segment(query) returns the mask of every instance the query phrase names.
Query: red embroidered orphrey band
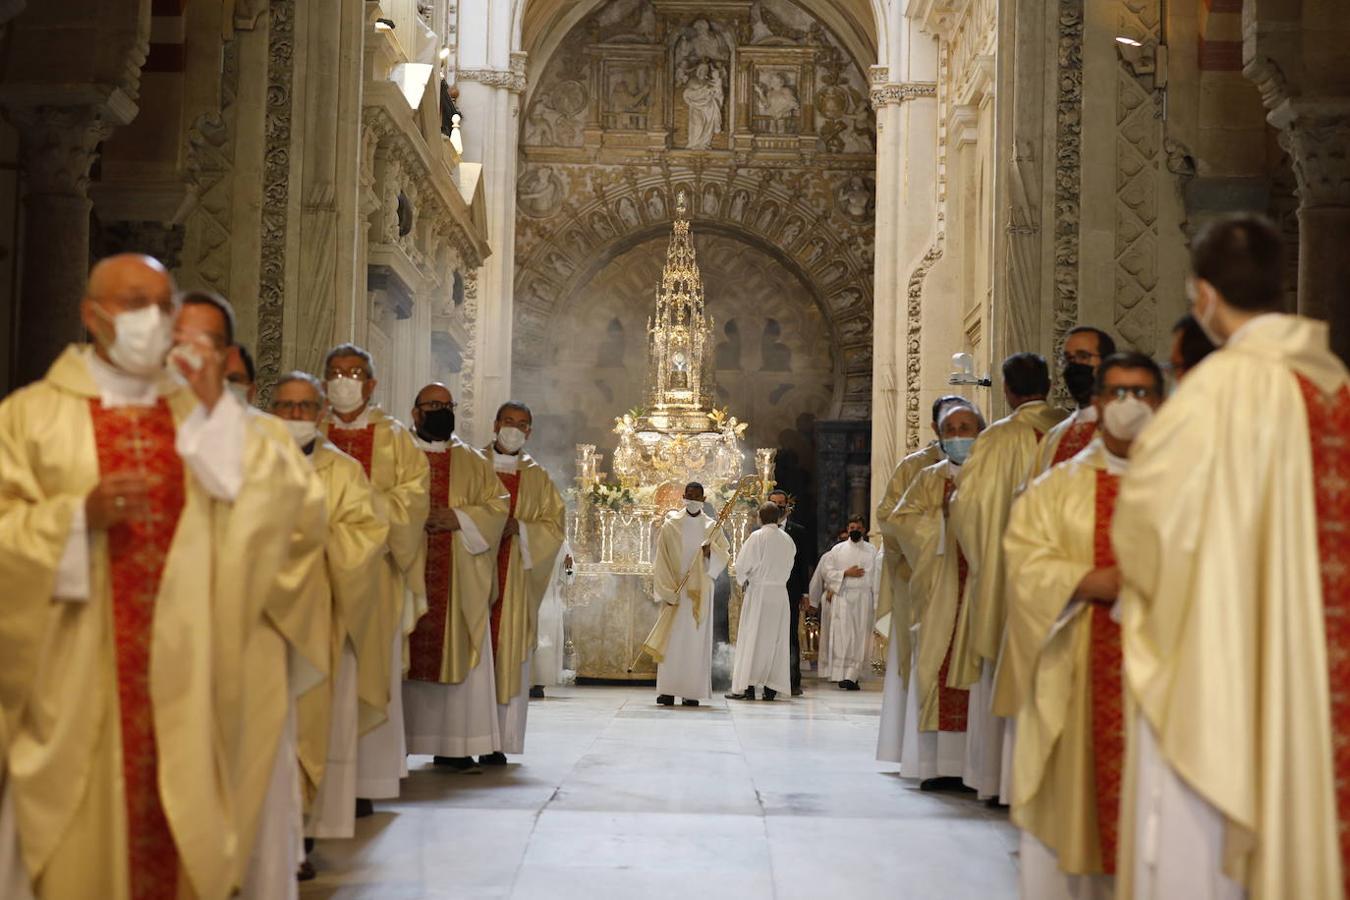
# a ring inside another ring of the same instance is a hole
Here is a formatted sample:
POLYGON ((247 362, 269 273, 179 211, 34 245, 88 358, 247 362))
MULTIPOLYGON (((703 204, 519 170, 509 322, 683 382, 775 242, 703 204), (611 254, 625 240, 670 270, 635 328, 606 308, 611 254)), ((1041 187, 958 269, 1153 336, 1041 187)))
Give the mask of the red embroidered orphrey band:
POLYGON ((104 408, 99 400, 91 400, 90 404, 100 477, 126 472, 142 474, 149 483, 147 510, 112 527, 107 534, 125 801, 131 900, 173 900, 177 895, 179 858, 158 791, 158 759, 149 681, 154 617, 160 581, 185 499, 183 464, 175 449, 176 427, 168 405, 161 399, 156 406, 104 408))
MULTIPOLYGON (((1122 651, 1119 625, 1111 619, 1109 605, 1094 602, 1091 609, 1089 664, 1092 753, 1100 854, 1104 871, 1108 874, 1115 873, 1121 785, 1125 745, 1123 712, 1122 651)), ((1111 524, 1119 489, 1119 478, 1100 469, 1097 473, 1094 542, 1094 565, 1099 568, 1116 566, 1116 561, 1110 541, 1111 524)))
MULTIPOLYGON (((443 659, 451 589, 454 532, 436 532, 427 534, 427 552, 425 574, 428 609, 417 623, 410 637, 410 661, 409 680, 439 682, 443 659)), ((430 509, 447 509, 449 502, 451 451, 437 453, 426 452, 430 470, 430 509)))

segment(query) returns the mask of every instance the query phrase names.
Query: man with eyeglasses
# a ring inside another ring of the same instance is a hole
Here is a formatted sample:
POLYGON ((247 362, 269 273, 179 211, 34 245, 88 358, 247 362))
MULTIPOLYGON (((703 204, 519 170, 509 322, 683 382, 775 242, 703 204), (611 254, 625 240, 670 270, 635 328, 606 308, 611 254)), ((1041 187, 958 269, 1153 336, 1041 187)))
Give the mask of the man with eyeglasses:
POLYGON ((240 803, 259 799, 244 795, 240 774, 249 762, 261 763, 265 777, 276 746, 241 749, 251 696, 244 652, 265 629, 261 607, 276 584, 312 478, 277 422, 246 412, 224 388, 223 359, 234 334, 228 303, 182 305, 166 268, 150 257, 128 254, 104 259, 91 270, 80 312, 93 344, 68 347, 43 378, 0 401, 0 577, 5 587, 4 627, 0 631, 0 711, 11 729, 0 791, 1 817, 17 824, 1 857, 16 861, 22 872, 0 872, 0 885, 20 884, 38 897, 227 896, 240 882, 247 848, 240 803))
POLYGON ((376 513, 388 523, 389 531, 380 588, 380 604, 375 626, 365 633, 371 645, 356 648, 359 662, 371 661, 373 668, 360 670, 360 695, 384 715, 364 724, 358 747, 357 817, 371 813, 371 800, 398 798, 400 778, 407 776, 402 689, 405 628, 416 619, 416 599, 425 593, 419 566, 428 507, 429 472, 426 457, 418 448, 407 428, 371 401, 377 383, 370 353, 348 342, 334 347, 325 355, 324 376, 330 412, 321 428, 328 440, 360 462, 373 487, 376 513))
POLYGON ((1119 836, 1120 779, 1125 747, 1120 628, 1112 613, 1120 592, 1120 574, 1109 537, 1122 474, 1126 471, 1133 443, 1163 402, 1163 375, 1156 363, 1142 354, 1130 352, 1109 356, 1099 365, 1094 400, 1102 427, 1086 449, 1037 478, 1013 505, 1003 541, 1010 593, 1004 665, 1016 658, 1018 671, 1027 673, 1026 696, 1017 717, 1012 806, 1013 821, 1021 827, 1021 896, 1026 897, 1111 897, 1119 836))
POLYGON ((1061 373, 1065 386, 1077 406, 1073 413, 1050 429, 1041 443, 1033 469, 1027 476, 1029 481, 1048 469, 1073 457, 1088 445, 1097 430, 1098 414, 1094 401, 1096 374, 1100 362, 1117 351, 1114 339, 1103 330, 1090 326, 1077 326, 1067 333, 1061 357, 1061 373))
POLYGON ((944 459, 939 432, 939 420, 950 405, 969 406, 971 401, 956 395, 947 395, 936 398, 931 407, 931 427, 935 438, 928 445, 905 456, 897 466, 876 509, 876 521, 883 538, 882 571, 876 612, 878 621, 889 612, 890 620, 887 663, 879 730, 877 760, 900 763, 902 759, 906 696, 912 659, 911 628, 913 623, 910 584, 913 574, 912 563, 903 553, 894 523, 899 501, 920 472, 944 459))
POLYGON ((1002 696, 996 696, 995 671, 1003 639, 1006 609, 1002 539, 1012 501, 1024 484, 1044 435, 1067 414, 1045 402, 1052 385, 1048 366, 1042 356, 1022 352, 1008 357, 1002 365, 1004 395, 1013 412, 986 428, 973 443, 957 489, 949 504, 949 523, 969 564, 967 599, 962 606, 954 640, 951 685, 970 688, 967 746, 969 785, 983 798, 997 798, 1007 803, 1008 791, 1004 746, 1005 718, 1017 713, 1011 684, 1004 686, 1002 696))
POLYGON ((403 686, 408 751, 433 757, 435 764, 453 772, 480 773, 474 757, 500 751, 501 742, 489 621, 496 584, 495 548, 507 520, 509 501, 485 455, 456 437, 453 395, 445 385, 433 382, 417 393, 412 412, 416 446, 430 470, 430 510, 420 539, 424 594, 419 600, 419 617, 410 638, 410 665, 403 686))
MULTIPOLYGON (((305 838, 352 838, 356 795, 357 742, 361 722, 378 722, 384 715, 378 691, 384 684, 382 664, 367 663, 367 696, 362 700, 358 687, 360 667, 358 647, 382 644, 382 638, 372 639, 367 633, 377 625, 381 568, 387 542, 388 524, 375 513, 374 495, 360 463, 340 450, 320 433, 319 426, 327 411, 322 385, 312 376, 298 370, 282 377, 272 389, 271 412, 284 423, 300 450, 305 454, 323 487, 327 522, 321 564, 310 567, 302 589, 315 597, 306 630, 323 642, 320 651, 326 656, 326 679, 305 685, 297 700, 299 762, 305 780, 303 795, 307 812, 304 825, 305 838)), ((314 876, 308 861, 301 867, 302 880, 314 876)))
POLYGON ((1248 214, 1216 219, 1193 238, 1188 288, 1196 321, 1220 349, 1191 371, 1132 449, 1130 467, 1121 485, 1111 540, 1120 554, 1125 689, 1134 712, 1123 797, 1119 897, 1343 897, 1350 883, 1350 632, 1350 375, 1329 347, 1328 324, 1284 313, 1284 246, 1279 230, 1265 218, 1248 214))

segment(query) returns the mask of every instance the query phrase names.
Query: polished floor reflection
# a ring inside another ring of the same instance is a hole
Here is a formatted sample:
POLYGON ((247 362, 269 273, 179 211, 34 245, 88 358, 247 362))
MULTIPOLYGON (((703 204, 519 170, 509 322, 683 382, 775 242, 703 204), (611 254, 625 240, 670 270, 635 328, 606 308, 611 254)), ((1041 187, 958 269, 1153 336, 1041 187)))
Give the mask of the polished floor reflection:
POLYGON ((459 775, 432 768, 428 757, 413 757, 401 800, 377 804, 375 816, 359 821, 356 840, 322 842, 312 858, 321 875, 302 889, 302 898, 461 898, 608 898, 642 900, 900 898, 1015 898, 1015 832, 1005 816, 963 796, 925 794, 873 759, 880 702, 877 691, 846 693, 808 681, 807 696, 788 702, 735 703, 717 699, 711 707, 661 709, 650 689, 588 687, 551 689, 549 698, 531 702, 527 754, 483 775, 459 775))

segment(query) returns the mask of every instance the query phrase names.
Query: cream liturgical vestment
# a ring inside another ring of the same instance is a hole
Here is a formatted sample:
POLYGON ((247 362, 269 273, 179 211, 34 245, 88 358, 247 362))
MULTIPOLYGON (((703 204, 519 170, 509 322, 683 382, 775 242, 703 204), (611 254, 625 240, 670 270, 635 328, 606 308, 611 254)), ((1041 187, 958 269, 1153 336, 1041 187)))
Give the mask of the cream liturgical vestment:
POLYGON ((831 621, 827 663, 822 676, 831 681, 857 681, 869 666, 869 656, 880 565, 877 549, 866 541, 847 540, 836 545, 821 560, 825 586, 832 594, 829 613, 831 621), (848 577, 844 571, 856 566, 864 570, 863 576, 848 577))
POLYGON ((524 451, 514 455, 497 453, 489 447, 497 477, 509 494, 510 514, 518 522, 519 532, 515 537, 502 536, 497 549, 495 570, 497 593, 491 616, 496 692, 503 753, 522 754, 529 698, 531 656, 538 638, 538 614, 564 535, 565 508, 561 496, 545 469, 524 451))
POLYGON ((876 612, 878 621, 889 612, 888 655, 879 728, 877 760, 901 762, 903 728, 906 712, 906 692, 912 660, 911 629, 913 624, 909 583, 912 576, 912 562, 903 555, 893 521, 899 501, 919 472, 944 458, 937 441, 924 448, 909 454, 897 466, 875 511, 875 522, 883 537, 882 567, 876 612))
POLYGON ((951 662, 954 639, 968 571, 960 546, 950 530, 944 506, 955 490, 962 469, 947 459, 920 471, 898 505, 891 520, 902 550, 912 562, 913 573, 909 584, 916 641, 908 692, 912 702, 906 704, 905 735, 902 747, 901 774, 911 778, 955 777, 964 775, 969 692, 952 684, 951 662))
POLYGON ((1342 363, 1329 351, 1326 324, 1274 313, 1253 319, 1190 373, 1132 447, 1130 467, 1122 481, 1112 534, 1122 573, 1122 628, 1126 689, 1138 716, 1133 728, 1122 807, 1118 896, 1202 896, 1176 892, 1197 879, 1216 897, 1228 878, 1259 899, 1344 897, 1350 817, 1350 580, 1345 562, 1350 554, 1350 383, 1342 363))
POLYGON ((969 564, 969 582, 957 629, 952 661, 955 683, 970 687, 970 716, 967 741, 968 768, 976 780, 972 785, 982 797, 1008 798, 1007 773, 1004 769, 1004 720, 1016 713, 1015 691, 994 677, 1006 619, 1005 579, 1001 544, 1010 507, 1018 491, 1024 487, 1035 463, 1039 442, 1067 413, 1034 400, 1017 408, 1013 413, 989 426, 976 440, 950 508, 950 522, 969 564))
POLYGON ((642 647, 657 663, 657 693, 684 699, 702 700, 711 698, 712 625, 715 579, 727 565, 731 553, 725 534, 705 512, 693 517, 684 510, 667 516, 658 535, 657 556, 654 569, 654 590, 656 602, 663 604, 657 621, 642 647), (710 558, 702 560, 702 544, 711 542, 710 558), (692 566, 692 572, 681 590, 679 583, 692 566))
POLYGON ((564 541, 556 556, 553 571, 549 581, 549 586, 541 603, 538 615, 538 637, 531 664, 532 676, 531 680, 534 685, 551 686, 563 684, 565 658, 565 607, 563 595, 563 588, 574 583, 576 574, 565 563, 572 553, 569 543, 564 541))
POLYGON ((441 531, 424 534, 416 568, 426 585, 427 595, 421 605, 426 609, 411 636, 411 663, 403 689, 407 710, 407 739, 410 753, 458 757, 490 753, 500 749, 501 743, 489 618, 496 593, 496 548, 508 514, 509 497, 484 454, 453 437, 448 441, 430 442, 417 438, 418 448, 431 467, 431 508, 453 510, 461 528, 456 531, 441 531))
POLYGON ((1098 438, 1083 451, 1035 480, 1012 508, 1004 545, 1010 595, 1005 656, 1019 655, 1018 669, 1028 674, 1027 696, 1018 715, 1011 816, 1024 831, 1021 874, 1023 897, 1110 897, 1115 869, 1120 796, 1119 789, 1125 744, 1122 705, 1120 631, 1108 605, 1072 600, 1078 585, 1090 571, 1115 565, 1110 539, 1112 514, 1126 461, 1110 454, 1098 438))
POLYGON ((358 685, 362 716, 358 758, 358 795, 367 799, 397 798, 400 778, 407 775, 401 682, 406 667, 405 642, 423 608, 419 605, 425 593, 420 570, 415 568, 424 540, 424 527, 428 509, 428 465, 407 428, 373 404, 348 424, 333 416, 324 427, 325 436, 341 450, 360 462, 371 483, 376 514, 389 525, 386 551, 381 568, 378 615, 372 628, 362 636, 367 642, 357 647, 358 685))
POLYGON ((329 610, 329 680, 302 695, 297 704, 299 751, 308 816, 305 833, 308 837, 347 838, 353 836, 359 708, 356 647, 370 644, 364 633, 378 624, 381 567, 387 542, 388 524, 375 513, 372 489, 359 462, 340 451, 321 436, 310 446, 309 459, 323 486, 327 516, 327 534, 323 549, 323 565, 315 569, 307 586, 329 610))
MULTIPOLYGON (((10 741, 3 805, 13 804, 24 863, 39 898, 162 896, 227 897, 237 885, 248 847, 238 806, 258 803, 238 780, 260 754, 265 777, 276 747, 240 747, 245 718, 253 714, 243 671, 251 642, 277 626, 265 622, 312 477, 293 441, 283 443, 267 417, 250 415, 227 393, 208 415, 191 393, 168 379, 150 383, 113 370, 85 348, 68 348, 43 379, 0 402, 0 574, 8 595, 0 624, 0 700, 10 741), (149 512, 103 532, 85 529, 84 497, 110 472, 139 472, 150 482, 149 512)), ((284 674, 277 704, 285 709, 284 674)))
POLYGON ((1052 427, 1040 442, 1032 469, 1028 474, 1028 482, 1056 465, 1072 458, 1086 448, 1096 434, 1098 423, 1098 413, 1094 404, 1076 410, 1070 415, 1052 427))
POLYGON ((752 685, 790 695, 789 629, 791 609, 786 585, 792 571, 796 553, 795 542, 776 524, 763 525, 746 540, 736 559, 736 579, 745 589, 738 630, 732 677, 732 692, 742 693, 752 685))

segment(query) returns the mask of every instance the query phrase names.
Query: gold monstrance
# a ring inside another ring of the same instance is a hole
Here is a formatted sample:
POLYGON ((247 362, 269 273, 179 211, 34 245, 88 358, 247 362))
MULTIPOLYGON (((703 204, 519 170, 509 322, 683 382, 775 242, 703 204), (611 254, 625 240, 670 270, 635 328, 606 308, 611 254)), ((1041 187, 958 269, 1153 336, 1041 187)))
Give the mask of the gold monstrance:
POLYGON ((677 198, 675 219, 661 283, 657 290, 655 313, 648 321, 649 354, 646 412, 637 422, 639 431, 692 434, 716 431, 712 418, 715 387, 713 360, 713 320, 705 316, 703 287, 692 240, 685 196, 682 191, 677 198))

